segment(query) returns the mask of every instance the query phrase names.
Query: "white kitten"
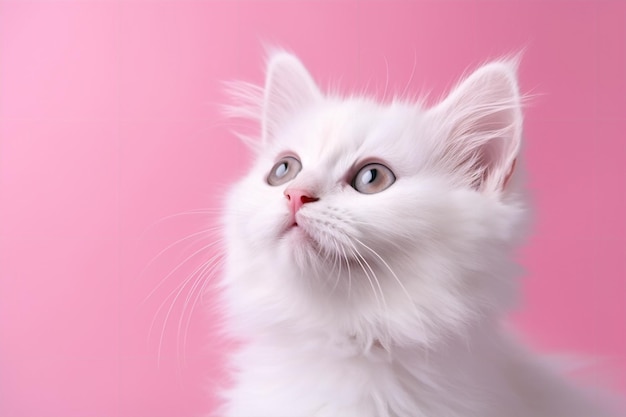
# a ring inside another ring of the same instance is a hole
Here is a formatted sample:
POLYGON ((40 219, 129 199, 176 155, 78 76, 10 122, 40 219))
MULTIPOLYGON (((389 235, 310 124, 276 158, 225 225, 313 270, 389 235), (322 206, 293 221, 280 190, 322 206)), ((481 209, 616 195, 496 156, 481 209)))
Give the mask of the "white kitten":
MULTIPOLYGON (((464 80, 439 104, 426 110, 418 104, 400 101, 384 104, 362 97, 343 98, 322 93, 299 60, 281 51, 270 58, 265 88, 240 86, 235 93, 252 105, 257 101, 262 135, 257 141, 248 139, 256 152, 256 161, 248 175, 231 190, 224 216, 227 259, 223 289, 228 316, 227 327, 232 336, 245 342, 232 356, 233 386, 224 393, 225 403, 216 416, 310 417, 314 416, 543 417, 604 415, 579 391, 517 345, 504 332, 499 321, 515 297, 518 269, 512 260, 512 251, 522 237, 526 217, 517 161, 522 137, 522 112, 514 59, 486 64, 464 80)), ((240 116, 254 116, 255 109, 247 106, 230 109, 240 116)))

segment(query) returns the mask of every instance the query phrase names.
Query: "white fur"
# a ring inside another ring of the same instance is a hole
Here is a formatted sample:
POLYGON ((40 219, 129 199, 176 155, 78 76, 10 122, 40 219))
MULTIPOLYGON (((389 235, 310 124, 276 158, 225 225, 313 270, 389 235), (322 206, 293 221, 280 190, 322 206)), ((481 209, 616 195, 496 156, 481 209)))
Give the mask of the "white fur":
POLYGON ((298 58, 280 51, 270 58, 265 89, 239 84, 234 94, 246 103, 229 109, 232 115, 259 117, 261 129, 258 140, 247 139, 257 154, 255 166, 230 192, 224 217, 227 259, 222 289, 228 312, 227 331, 244 344, 232 352, 233 385, 224 392, 225 403, 216 416, 320 417, 325 416, 463 417, 602 416, 583 394, 511 340, 498 322, 515 298, 518 270, 510 255, 522 237, 526 218, 518 163, 522 132, 522 114, 514 59, 486 64, 468 77, 434 108, 424 109, 419 104, 397 101, 385 105, 362 97, 344 98, 322 94, 298 58), (377 194, 359 194, 349 183, 356 170, 372 157, 391 168, 397 179, 391 187, 377 194), (274 188, 265 181, 271 168, 284 151, 299 157, 304 168, 292 182, 274 188), (305 204, 297 213, 298 228, 287 231, 289 212, 283 191, 289 186, 309 190, 320 200, 305 204))

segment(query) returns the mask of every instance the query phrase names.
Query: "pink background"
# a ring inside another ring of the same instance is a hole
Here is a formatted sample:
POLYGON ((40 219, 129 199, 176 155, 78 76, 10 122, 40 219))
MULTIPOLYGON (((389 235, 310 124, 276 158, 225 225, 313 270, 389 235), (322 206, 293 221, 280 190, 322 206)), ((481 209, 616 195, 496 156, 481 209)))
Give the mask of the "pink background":
POLYGON ((346 90, 364 89, 381 97, 392 92, 429 92, 438 98, 464 71, 488 59, 526 48, 520 74, 523 91, 536 95, 526 113, 526 148, 530 187, 536 203, 535 231, 519 257, 526 269, 523 301, 513 320, 531 344, 546 351, 574 352, 602 359, 587 376, 592 381, 626 394, 626 3, 622 1, 417 1, 264 2, 260 1, 0 1, 0 417, 94 416, 149 417, 194 416, 213 407, 210 384, 219 379, 224 350, 210 331, 210 295, 197 300, 190 281, 174 303, 177 288, 211 250, 195 255, 157 288, 160 280, 208 241, 193 237, 170 248, 151 264, 150 260, 168 245, 205 227, 212 217, 206 213, 167 217, 191 210, 219 207, 223 189, 243 172, 250 159, 243 146, 228 133, 231 125, 219 115, 219 103, 226 101, 220 82, 234 79, 262 82, 263 43, 282 45, 298 53, 322 85, 339 84, 346 90))

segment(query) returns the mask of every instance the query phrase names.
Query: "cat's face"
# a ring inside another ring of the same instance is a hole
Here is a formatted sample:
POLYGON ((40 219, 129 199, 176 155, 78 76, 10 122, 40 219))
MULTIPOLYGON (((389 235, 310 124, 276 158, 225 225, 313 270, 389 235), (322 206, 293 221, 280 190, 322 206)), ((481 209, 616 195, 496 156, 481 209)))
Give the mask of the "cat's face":
POLYGON ((252 175, 246 180, 244 193, 254 197, 247 207, 250 211, 243 219, 250 229, 250 235, 264 242, 268 248, 275 248, 277 255, 290 257, 297 267, 312 273, 319 272, 330 281, 334 280, 339 268, 358 268, 353 273, 360 273, 359 261, 371 261, 375 251, 389 252, 393 248, 388 245, 400 243, 397 237, 385 245, 373 240, 376 235, 382 240, 393 235, 394 217, 415 208, 416 194, 411 180, 419 171, 419 156, 410 145, 409 134, 418 128, 419 121, 408 117, 416 111, 408 107, 382 108, 371 102, 351 101, 347 102, 327 102, 301 115, 296 115, 269 146, 263 149, 252 175), (400 138, 407 136, 406 140, 389 141, 389 137, 400 138), (372 242, 376 248, 367 248, 372 242))
POLYGON ((252 270, 238 265, 247 284, 239 287, 261 303, 277 303, 287 298, 297 299, 369 322, 383 321, 380 316, 412 317, 423 322, 462 321, 475 312, 478 303, 499 305, 503 301, 489 298, 504 297, 510 283, 498 283, 496 274, 506 274, 508 250, 519 218, 519 207, 510 200, 510 174, 518 151, 521 120, 516 86, 505 64, 487 70, 487 75, 475 74, 436 108, 425 110, 418 105, 406 103, 381 104, 361 98, 343 99, 323 96, 299 62, 292 56, 282 54, 274 58, 270 64, 263 105, 263 138, 253 170, 232 190, 227 211, 227 237, 236 263, 250 263, 252 270), (482 93, 486 98, 476 103, 470 102, 482 93))

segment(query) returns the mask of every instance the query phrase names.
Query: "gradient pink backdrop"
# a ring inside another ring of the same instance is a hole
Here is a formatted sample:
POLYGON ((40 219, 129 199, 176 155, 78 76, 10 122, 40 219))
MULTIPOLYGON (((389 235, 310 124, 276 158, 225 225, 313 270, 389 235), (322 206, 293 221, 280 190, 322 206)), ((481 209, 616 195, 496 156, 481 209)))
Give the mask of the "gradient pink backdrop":
POLYGON ((220 81, 238 79, 262 82, 263 44, 279 44, 297 52, 322 85, 341 85, 345 91, 366 89, 377 96, 405 90, 439 97, 466 70, 486 60, 526 48, 520 72, 522 90, 536 95, 526 113, 526 148, 530 187, 536 203, 535 232, 519 258, 528 271, 524 281, 524 301, 512 319, 531 344, 549 352, 575 352, 604 359, 586 377, 626 394, 626 3, 622 1, 445 1, 341 1, 337 2, 199 1, 0 1, 0 417, 71 417, 84 416, 153 417, 194 416, 212 408, 211 381, 219 380, 225 349, 210 331, 210 294, 199 301, 190 315, 193 298, 184 306, 191 282, 174 304, 170 297, 201 259, 195 256, 157 288, 159 281, 204 243, 193 238, 172 247, 150 265, 150 260, 170 244, 207 226, 210 214, 170 215, 196 209, 219 206, 223 189, 243 172, 251 157, 229 133, 229 124, 219 115, 219 103, 225 101, 220 81))

